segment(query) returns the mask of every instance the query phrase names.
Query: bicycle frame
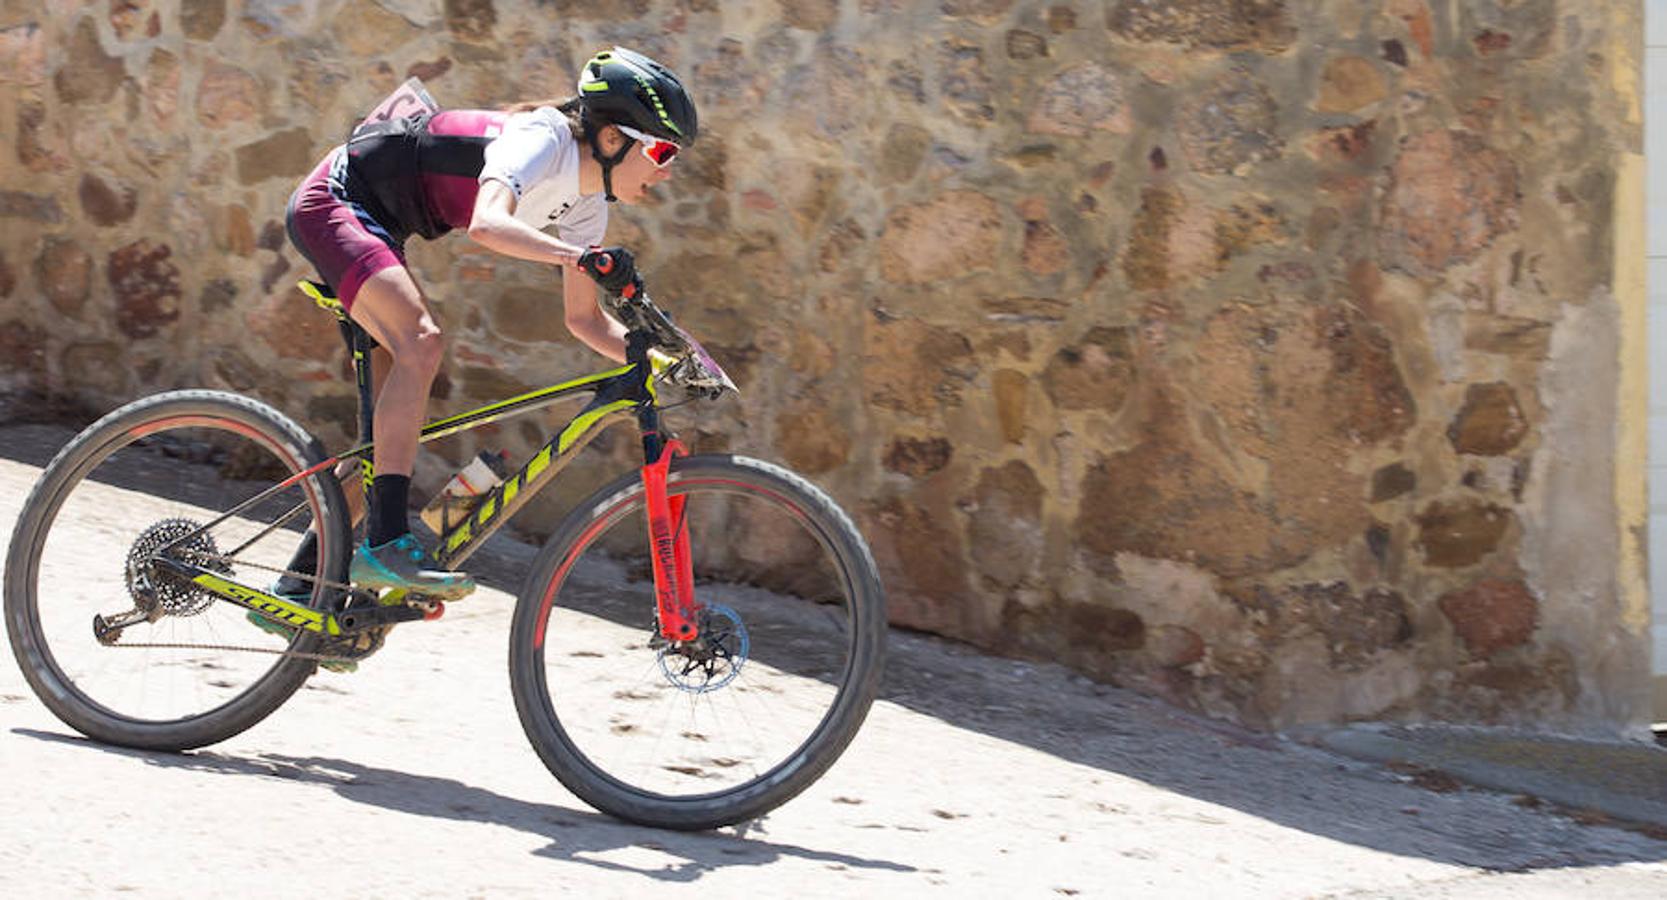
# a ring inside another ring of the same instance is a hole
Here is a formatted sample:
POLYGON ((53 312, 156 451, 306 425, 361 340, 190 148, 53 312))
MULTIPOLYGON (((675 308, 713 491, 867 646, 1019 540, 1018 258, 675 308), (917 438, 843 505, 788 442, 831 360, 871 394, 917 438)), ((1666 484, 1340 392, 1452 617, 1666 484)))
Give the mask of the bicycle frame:
MULTIPOLYGON (((635 331, 628 333, 626 365, 551 386, 426 424, 419 433, 420 444, 543 408, 585 391, 593 392, 593 399, 515 473, 483 496, 468 516, 442 533, 435 555, 441 567, 455 568, 564 469, 571 459, 605 428, 632 415, 637 419, 645 457, 643 472, 660 629, 667 639, 684 642, 698 637, 696 618, 699 608, 693 597, 692 558, 682 499, 667 497, 666 480, 672 457, 687 454, 681 442, 660 437, 658 397, 649 358, 649 335, 635 331)), ((219 597, 287 624, 329 636, 360 629, 331 613, 310 608, 233 581, 202 567, 171 558, 162 560, 178 574, 219 597)), ((259 493, 201 527, 200 532, 309 477, 357 459, 368 485, 374 444, 367 441, 302 471, 259 493)), ((372 433, 370 364, 362 331, 349 327, 343 331, 352 350, 360 404, 361 441, 372 433)), ((303 284, 303 290, 328 309, 330 299, 303 284)), ((246 543, 245 547, 290 518, 285 515, 246 543)), ((349 322, 338 306, 332 309, 344 323, 349 322)))

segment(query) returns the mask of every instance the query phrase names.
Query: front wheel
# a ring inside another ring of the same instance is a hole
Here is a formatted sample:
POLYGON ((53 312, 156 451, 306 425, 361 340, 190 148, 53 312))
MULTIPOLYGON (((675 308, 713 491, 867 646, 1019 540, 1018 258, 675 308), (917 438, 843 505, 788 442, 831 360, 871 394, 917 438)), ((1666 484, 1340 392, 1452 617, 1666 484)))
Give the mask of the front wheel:
POLYGON ((883 590, 869 548, 850 520, 824 492, 780 467, 741 456, 680 457, 671 464, 667 493, 685 498, 702 638, 690 644, 669 644, 658 636, 642 481, 636 473, 619 479, 577 507, 545 545, 517 602, 509 656, 514 698, 524 729, 543 762, 567 788, 595 808, 631 822, 685 830, 712 828, 759 816, 803 791, 832 765, 858 730, 879 687, 886 627, 883 590))

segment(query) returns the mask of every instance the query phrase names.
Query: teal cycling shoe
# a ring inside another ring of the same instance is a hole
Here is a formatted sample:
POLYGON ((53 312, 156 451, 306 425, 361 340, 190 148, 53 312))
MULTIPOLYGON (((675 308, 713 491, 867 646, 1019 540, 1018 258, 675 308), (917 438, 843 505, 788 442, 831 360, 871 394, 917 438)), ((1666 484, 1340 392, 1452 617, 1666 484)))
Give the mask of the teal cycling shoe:
POLYGON ((372 548, 368 543, 360 544, 353 555, 350 568, 350 579, 356 587, 377 590, 402 590, 415 596, 444 601, 457 600, 475 590, 475 581, 466 573, 424 568, 427 556, 414 536, 408 533, 396 539, 372 548))

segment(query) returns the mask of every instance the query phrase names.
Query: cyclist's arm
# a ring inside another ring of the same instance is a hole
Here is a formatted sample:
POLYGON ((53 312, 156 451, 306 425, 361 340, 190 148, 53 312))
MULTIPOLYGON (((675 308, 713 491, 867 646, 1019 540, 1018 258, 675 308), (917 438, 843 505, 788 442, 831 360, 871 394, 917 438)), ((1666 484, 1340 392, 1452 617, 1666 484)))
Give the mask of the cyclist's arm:
POLYGON ((508 185, 496 180, 486 180, 480 185, 468 232, 470 239, 495 252, 524 260, 562 266, 573 266, 584 248, 572 245, 532 227, 513 216, 518 199, 508 185))
POLYGON ((574 266, 563 269, 563 295, 566 326, 572 334, 597 352, 617 362, 624 362, 626 329, 621 324, 605 314, 598 304, 597 285, 574 266))
POLYGON ((469 228, 470 239, 495 252, 522 259, 561 266, 563 270, 564 321, 571 333, 597 352, 618 362, 625 360, 625 328, 603 313, 598 304, 595 282, 578 271, 575 264, 583 249, 538 230, 514 217, 517 200, 509 186, 495 180, 487 180, 481 184, 469 228))

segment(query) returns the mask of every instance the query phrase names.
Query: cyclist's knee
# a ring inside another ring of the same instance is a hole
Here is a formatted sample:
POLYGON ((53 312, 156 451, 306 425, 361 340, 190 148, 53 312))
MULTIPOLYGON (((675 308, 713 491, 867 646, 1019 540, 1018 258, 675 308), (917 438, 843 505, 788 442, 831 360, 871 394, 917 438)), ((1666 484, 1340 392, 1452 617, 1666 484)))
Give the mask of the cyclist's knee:
POLYGON ((395 367, 406 367, 432 376, 440 367, 444 352, 444 335, 437 326, 429 324, 417 328, 416 332, 389 348, 393 356, 395 367))

